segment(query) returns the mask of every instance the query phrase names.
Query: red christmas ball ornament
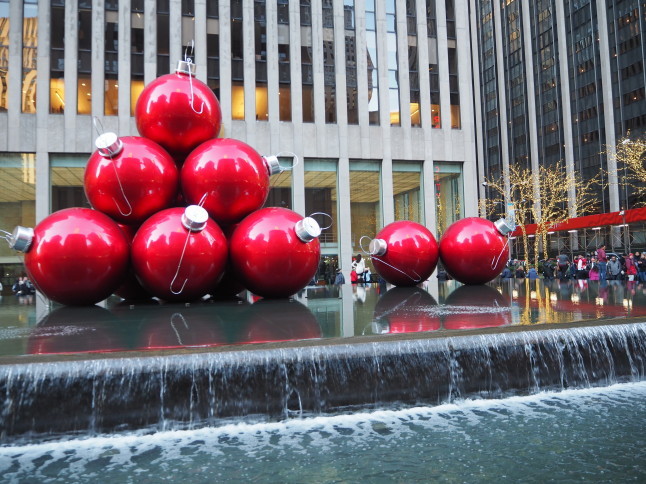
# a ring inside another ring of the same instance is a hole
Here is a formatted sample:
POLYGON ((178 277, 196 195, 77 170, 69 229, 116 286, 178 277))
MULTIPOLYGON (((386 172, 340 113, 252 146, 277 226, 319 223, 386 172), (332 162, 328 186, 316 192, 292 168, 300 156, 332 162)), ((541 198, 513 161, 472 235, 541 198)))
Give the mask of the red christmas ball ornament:
POLYGON ((373 334, 386 334, 434 331, 440 329, 441 323, 435 299, 426 291, 418 287, 394 287, 380 297, 375 307, 372 325, 373 334))
POLYGON ((194 205, 184 208, 172 208, 161 211, 149 218, 138 230, 132 242, 132 262, 138 278, 146 290, 163 300, 185 302, 196 300, 208 293, 222 275, 227 259, 227 243, 223 232, 202 207, 194 205))
MULTIPOLYGON (((212 297, 219 300, 235 299, 238 294, 246 289, 236 276, 233 266, 229 257, 222 277, 211 293, 212 297)), ((237 224, 222 227, 230 247, 230 241, 234 231, 237 227, 237 224)))
POLYGON ((85 170, 84 181, 85 193, 92 207, 108 215, 115 220, 123 224, 139 225, 156 212, 174 205, 179 187, 179 172, 175 163, 169 154, 155 142, 142 137, 118 137, 113 133, 105 133, 96 139, 97 150, 90 156, 85 170))
POLYGON ((370 243, 369 249, 375 269, 387 282, 399 286, 413 286, 424 280, 428 279, 435 269, 439 257, 437 241, 431 232, 425 227, 417 223, 409 221, 398 221, 385 226, 370 243))
POLYGON ((110 296, 121 283, 127 271, 129 258, 129 247, 127 237, 115 222, 106 215, 98 211, 85 208, 69 208, 54 213, 44 219, 33 229, 17 226, 13 233, 10 244, 15 250, 25 252, 25 264, 28 275, 38 290, 54 301, 67 305, 89 305, 94 304, 110 296))
POLYGON ((187 202, 196 204, 201 202, 204 196, 203 205, 213 219, 220 224, 235 224, 254 211, 262 207, 268 195, 270 187, 269 176, 281 171, 276 157, 264 158, 254 149, 242 141, 226 138, 219 138, 203 143, 190 154, 183 164, 180 176, 182 191, 187 202))
POLYGON ((222 117, 219 102, 212 90, 204 83, 195 78, 195 64, 181 60, 175 73, 164 75, 149 83, 140 94, 135 109, 135 119, 138 131, 143 136, 156 142, 168 151, 180 165, 186 156, 195 148, 205 141, 217 137, 220 131, 222 117))
POLYGON ((268 298, 278 298, 289 297, 304 287, 311 281, 317 270, 320 257, 320 243, 318 239, 321 230, 317 222, 311 217, 304 218, 295 212, 282 208, 266 208, 257 211, 246 217, 235 230, 232 236, 230 246, 230 258, 237 277, 248 290, 260 296, 268 298))
MULTIPOLYGON (((131 261, 128 266, 128 269, 121 285, 115 290, 114 294, 128 301, 142 301, 153 298, 152 296, 141 284, 137 278, 131 261)), ((126 236, 130 244, 131 244, 138 227, 128 225, 118 224, 126 236)))
POLYGON ((450 225, 441 238, 439 245, 440 258, 447 272, 454 278, 462 283, 472 285, 483 284, 492 280, 499 275, 507 262, 509 255, 508 239, 505 235, 513 230, 514 226, 504 219, 500 219, 494 223, 486 219, 475 217, 469 217, 457 221, 450 225))

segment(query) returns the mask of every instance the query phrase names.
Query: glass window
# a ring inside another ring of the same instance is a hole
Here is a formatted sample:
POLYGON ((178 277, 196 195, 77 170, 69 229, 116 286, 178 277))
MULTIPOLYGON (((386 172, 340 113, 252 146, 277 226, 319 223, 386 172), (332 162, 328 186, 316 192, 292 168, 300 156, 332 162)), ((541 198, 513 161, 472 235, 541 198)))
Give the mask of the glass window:
POLYGON ((428 68, 429 72, 431 109, 431 122, 432 128, 441 129, 440 93, 439 78, 438 52, 436 22, 436 9, 435 0, 426 0, 428 48, 429 64, 428 68))
POLYGON ((369 101, 368 105, 369 117, 369 123, 372 125, 379 125, 379 103, 378 80, 378 68, 377 45, 375 13, 374 0, 366 2, 366 31, 368 78, 368 93, 369 101))
POLYGON ((436 162, 434 165, 434 176, 435 190, 437 234, 439 238, 449 225, 458 220, 464 217, 463 200, 463 185, 462 164, 436 162))
POLYGON ((256 119, 262 121, 268 121, 268 92, 267 69, 267 38, 266 15, 266 6, 264 0, 256 0, 254 3, 254 26, 255 56, 256 64, 255 68, 256 74, 256 119))
POLYGON ((25 0, 23 6, 23 40, 22 61, 23 65, 22 94, 21 111, 27 113, 36 113, 37 62, 37 46, 38 24, 37 13, 38 15, 37 0, 25 0))
MULTIPOLYGON (((270 189, 268 197, 263 207, 279 207, 292 209, 292 174, 291 170, 286 170, 279 174, 273 175, 270 178, 270 189)), ((294 161, 290 158, 279 158, 281 166, 291 166, 294 161)))
POLYGON ((394 2, 387 2, 386 11, 388 61, 389 100, 390 120, 391 126, 397 126, 401 125, 401 117, 399 97, 398 60, 397 40, 396 29, 396 15, 394 2))
POLYGON ((278 46, 279 80, 279 117, 280 121, 292 121, 291 106, 291 92, 290 85, 291 81, 290 62, 290 36, 288 23, 289 21, 289 12, 285 11, 283 15, 286 15, 287 24, 278 23, 278 46))
MULTIPOLYGON (((314 122, 314 108, 313 85, 313 64, 311 38, 312 28, 308 26, 302 28, 303 35, 301 37, 302 44, 301 49, 302 88, 302 102, 303 122, 314 122)), ((306 7, 301 4, 301 10, 311 7, 306 7)))
MULTIPOLYGON (((322 254, 338 254, 338 228, 337 219, 338 215, 337 186, 337 160, 305 160, 304 165, 305 172, 304 176, 305 188, 305 214, 310 215, 318 212, 329 214, 331 218, 331 227, 322 231, 319 239, 322 245, 322 254)), ((323 226, 328 225, 323 222, 318 222, 323 226)))
MULTIPOLYGON (((168 1, 158 0, 157 3, 157 77, 170 73, 169 40, 169 34, 170 30, 169 19, 169 8, 168 1)), ((137 23, 137 28, 142 30, 139 32, 134 32, 135 22, 135 17, 133 14, 133 37, 131 41, 133 45, 132 48, 133 56, 131 70, 135 71, 135 53, 141 57, 141 68, 137 67, 137 71, 143 75, 143 14, 139 13, 136 15, 137 23)))
POLYGON ((244 89, 244 67, 243 63, 244 57, 243 13, 242 4, 242 0, 231 0, 231 64, 232 86, 231 99, 232 113, 232 119, 237 120, 244 120, 245 114, 244 89))
MULTIPOLYGON (((219 30, 219 20, 217 19, 207 18, 207 83, 208 85, 219 99, 220 95, 220 80, 219 49, 220 45, 219 30)), ((213 3, 218 4, 215 2, 208 2, 207 5, 213 3)))
MULTIPOLYGON (((130 114, 134 115, 137 100, 144 87, 144 14, 135 11, 135 6, 133 3, 133 12, 131 15, 131 45, 130 49, 131 55, 130 114)), ((158 2, 157 9, 157 45, 158 49, 157 62, 157 75, 159 76, 168 73, 168 15, 163 13, 163 5, 158 2)))
POLYGON ((65 108, 65 97, 64 74, 65 67, 64 62, 64 53, 65 23, 64 6, 51 4, 50 39, 51 44, 50 55, 50 113, 63 113, 65 108))
POLYGON ((114 10, 108 10, 110 5, 106 4, 105 19, 105 44, 104 42, 105 82, 104 115, 118 115, 118 12, 114 10))
POLYGON ((78 71, 77 88, 77 114, 91 114, 92 110, 92 103, 91 96, 92 86, 91 77, 92 67, 91 63, 92 13, 91 3, 84 6, 79 5, 78 18, 78 71))
MULTIPOLYGON (((7 231, 12 231, 15 226, 35 227, 35 153, 5 153, 0 155, 0 228, 7 231)), ((24 271, 22 262, 18 254, 4 242, 0 246, 0 267, 3 285, 11 287, 16 271, 24 271)))
POLYGON ((8 104, 7 93, 9 72, 8 74, 9 46, 9 34, 10 30, 9 9, 9 0, 0 0, 0 111, 6 111, 8 104))
POLYGON ((51 172, 51 211, 54 212, 65 208, 76 207, 91 207, 84 193, 84 173, 87 162, 90 155, 76 155, 72 154, 58 155, 52 154, 50 158, 51 172))
POLYGON ((358 124, 358 104, 357 81, 357 73, 356 38, 354 16, 354 0, 344 0, 345 47, 346 65, 347 111, 347 120, 348 124, 358 124))
POLYGON ((408 220, 423 224, 423 211, 422 182, 422 164, 418 162, 393 162, 393 188, 395 215, 395 220, 408 220))
POLYGON ((362 236, 374 237, 382 225, 381 190, 380 163, 375 161, 350 161, 350 204, 352 251, 356 252, 360 250, 360 240, 362 236))

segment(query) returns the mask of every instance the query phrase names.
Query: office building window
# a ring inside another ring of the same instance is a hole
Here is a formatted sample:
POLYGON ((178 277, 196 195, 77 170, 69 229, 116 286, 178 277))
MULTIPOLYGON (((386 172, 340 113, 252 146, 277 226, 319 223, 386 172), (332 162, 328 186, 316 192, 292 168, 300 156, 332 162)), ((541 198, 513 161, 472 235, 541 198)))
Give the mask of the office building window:
POLYGON ((87 154, 52 154, 50 158, 51 196, 51 211, 54 212, 65 208, 76 207, 91 207, 85 195, 83 181, 85 168, 90 153, 87 154))
POLYGON ((242 0, 231 0, 231 10, 231 76, 232 86, 231 99, 232 119, 237 120, 244 120, 245 114, 244 85, 244 50, 243 19, 243 9, 242 0))
POLYGON ((381 182, 381 163, 376 161, 368 161, 350 160, 350 207, 352 248, 353 252, 360 250, 360 240, 362 236, 374 237, 382 225, 381 182))
POLYGON ((439 77, 437 29, 436 0, 426 0, 427 30, 428 53, 429 63, 428 68, 429 72, 431 111, 431 122, 432 128, 441 128, 440 88, 439 77))
POLYGON ((91 75, 92 67, 91 63, 92 51, 92 4, 91 0, 82 0, 78 2, 78 59, 77 100, 77 114, 91 114, 92 108, 91 92, 92 88, 91 75))
POLYGON ((368 104, 369 124, 374 125, 379 125, 379 94, 378 71, 377 42, 375 0, 367 0, 365 4, 366 26, 367 57, 368 75, 368 94, 369 100, 368 104))
POLYGON ((302 86, 302 108, 303 122, 314 122, 314 104, 313 81, 312 33, 311 20, 311 5, 309 0, 301 0, 300 4, 301 16, 301 64, 302 86))
POLYGON ((305 205, 305 213, 309 215, 315 213, 324 213, 331 216, 331 226, 322 232, 319 238, 322 245, 323 253, 338 253, 338 204, 337 175, 337 160, 306 159, 304 163, 305 205))
POLYGON ((355 4, 354 0, 344 0, 344 18, 345 40, 346 72, 347 120, 348 124, 358 124, 358 104, 357 81, 357 61, 356 42, 355 19, 355 4))
MULTIPOLYGON (((292 209, 292 174, 291 170, 286 170, 281 173, 274 175, 270 178, 270 189, 268 197, 263 207, 279 207, 292 209)), ((279 158, 280 162, 282 166, 290 166, 294 163, 292 158, 279 158)))
MULTIPOLYGON (((50 113, 63 113, 65 108, 65 93, 64 76, 65 64, 64 60, 65 52, 65 23, 64 0, 52 0, 50 8, 50 14, 51 18, 50 27, 50 113)), ((0 1, 0 7, 4 4, 0 1)), ((8 7, 6 14, 8 17, 8 7)))
POLYGON ((27 113, 36 113, 36 107, 37 67, 37 49, 38 21, 37 17, 38 11, 37 0, 24 0, 23 7, 23 35, 22 58, 23 73, 22 80, 21 107, 21 111, 27 113))
POLYGON ((395 211, 395 220, 408 220, 423 224, 423 208, 422 185, 422 164, 419 162, 393 162, 393 191, 395 211))
POLYGON ((290 34, 289 23, 290 21, 288 0, 278 0, 278 23, 277 27, 278 41, 278 58, 279 80, 279 121, 292 121, 291 106, 291 91, 290 86, 291 82, 290 61, 290 34))
POLYGON ((254 24, 255 62, 256 86, 255 90, 256 100, 256 119, 262 121, 268 121, 268 101, 267 78, 267 36, 266 13, 266 7, 265 0, 255 0, 254 5, 254 24))
POLYGON ((434 162, 434 175, 436 210, 436 226, 438 237, 454 222, 464 217, 463 194, 463 184, 462 165, 455 163, 434 162))
POLYGON ((105 7, 105 22, 104 26, 105 30, 104 49, 105 79, 104 115, 118 115, 118 33, 119 29, 118 24, 118 1, 106 2, 105 7))
POLYGON ((391 126, 397 126, 401 125, 401 118, 399 94, 398 50, 397 47, 397 42, 395 2, 386 2, 387 51, 388 73, 388 84, 390 119, 391 126))

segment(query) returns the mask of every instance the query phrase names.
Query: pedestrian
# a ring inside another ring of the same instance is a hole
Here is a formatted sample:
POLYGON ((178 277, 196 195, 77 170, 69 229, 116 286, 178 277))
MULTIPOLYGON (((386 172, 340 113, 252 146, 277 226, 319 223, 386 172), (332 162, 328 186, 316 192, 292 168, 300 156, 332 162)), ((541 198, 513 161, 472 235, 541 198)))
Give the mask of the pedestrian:
POLYGON ((608 261, 605 249, 607 248, 604 243, 596 250, 596 256, 598 260, 599 270, 599 280, 602 281, 606 280, 607 265, 608 261))
POLYGON ((615 255, 612 255, 610 261, 607 262, 607 271, 606 278, 609 280, 616 280, 620 279, 623 274, 622 266, 615 255))

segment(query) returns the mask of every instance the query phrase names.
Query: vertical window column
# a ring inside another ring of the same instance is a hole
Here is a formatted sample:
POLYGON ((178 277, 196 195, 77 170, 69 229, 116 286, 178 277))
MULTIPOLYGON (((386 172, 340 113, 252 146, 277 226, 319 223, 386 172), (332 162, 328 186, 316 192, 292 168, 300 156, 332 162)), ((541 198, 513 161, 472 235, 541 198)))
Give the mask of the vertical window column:
POLYGON ((346 74, 347 120, 348 124, 353 124, 355 125, 359 123, 358 108, 357 71, 357 58, 355 18, 355 4, 354 0, 344 0, 344 19, 345 41, 346 74))
POLYGON ((314 110, 313 71, 312 38, 312 22, 311 0, 300 0, 301 36, 301 56, 302 78, 302 106, 303 122, 314 123, 314 110))
POLYGON ((292 105, 290 83, 291 85, 290 54, 290 25, 289 4, 288 0, 278 0, 277 22, 278 62, 279 98, 279 121, 292 121, 292 105))
POLYGON ((118 0, 108 0, 105 4, 105 23, 104 56, 105 74, 104 115, 118 115, 118 74, 119 70, 118 53, 119 46, 118 41, 119 24, 118 21, 118 0))
POLYGON ((333 4, 333 0, 322 0, 323 42, 323 55, 325 103, 325 123, 336 123, 336 82, 335 59, 334 25, 333 4))
POLYGON ((350 199, 352 252, 360 251, 360 240, 362 236, 374 237, 383 224, 381 193, 381 163, 377 161, 368 161, 350 160, 350 199))
POLYGON ((78 60, 77 93, 77 114, 91 114, 92 108, 92 102, 91 98, 92 84, 91 76, 92 70, 92 0, 80 0, 78 3, 78 60))
MULTIPOLYGON (((65 15, 64 0, 51 0, 51 32, 50 43, 51 47, 50 52, 50 112, 63 114, 65 107, 65 85, 64 81, 65 63, 65 15)), ((0 2, 0 7, 2 7, 2 2, 0 2)), ((7 18, 8 16, 8 7, 7 9, 7 18)))
POLYGON ((409 75, 410 109, 410 121, 412 126, 421 126, 420 99, 419 65, 417 39, 417 25, 416 0, 406 0, 407 36, 409 75))
POLYGON ((255 77, 255 94, 256 120, 261 121, 268 121, 269 117, 268 108, 268 85, 267 52, 267 19, 266 4, 265 0, 254 0, 254 29, 255 77))
POLYGON ((231 80, 232 84, 231 89, 231 115, 233 120, 244 120, 245 115, 244 76, 244 50, 243 19, 243 4, 242 0, 231 0, 230 6, 231 22, 231 80))
POLYGON ((23 7, 23 21, 22 66, 23 70, 21 100, 21 111, 25 113, 36 113, 37 66, 38 8, 38 4, 37 0, 24 0, 23 7))
POLYGON ((458 68, 457 40, 456 31, 456 24, 454 0, 446 0, 447 37, 448 51, 449 85, 451 113, 451 129, 461 129, 460 102, 458 68))
POLYGON ((378 56, 376 26, 376 19, 375 0, 366 0, 365 4, 366 26, 366 30, 368 77, 368 91, 369 101, 368 105, 369 117, 369 125, 379 125, 379 97, 378 64, 378 56))
POLYGON ((393 162, 392 170, 393 176, 393 190, 395 214, 395 221, 408 220, 424 224, 422 185, 422 164, 418 162, 405 162, 393 162))
POLYGON ((441 114, 440 91, 439 73, 438 50, 436 0, 426 0, 427 30, 428 54, 429 63, 428 67, 430 79, 431 117, 432 128, 441 128, 441 114))
POLYGON ((464 204, 462 164, 438 162, 434 162, 434 172, 436 211, 436 226, 438 239, 452 223, 464 217, 464 204))
POLYGON ((206 45, 207 53, 207 84, 213 91, 218 99, 220 98, 220 58, 219 54, 220 46, 220 28, 218 2, 207 2, 207 41, 206 45))
POLYGON ((387 49, 389 102, 390 122, 391 126, 401 126, 401 116, 399 96, 398 52, 397 45, 396 19, 395 2, 387 1, 386 6, 387 49))

